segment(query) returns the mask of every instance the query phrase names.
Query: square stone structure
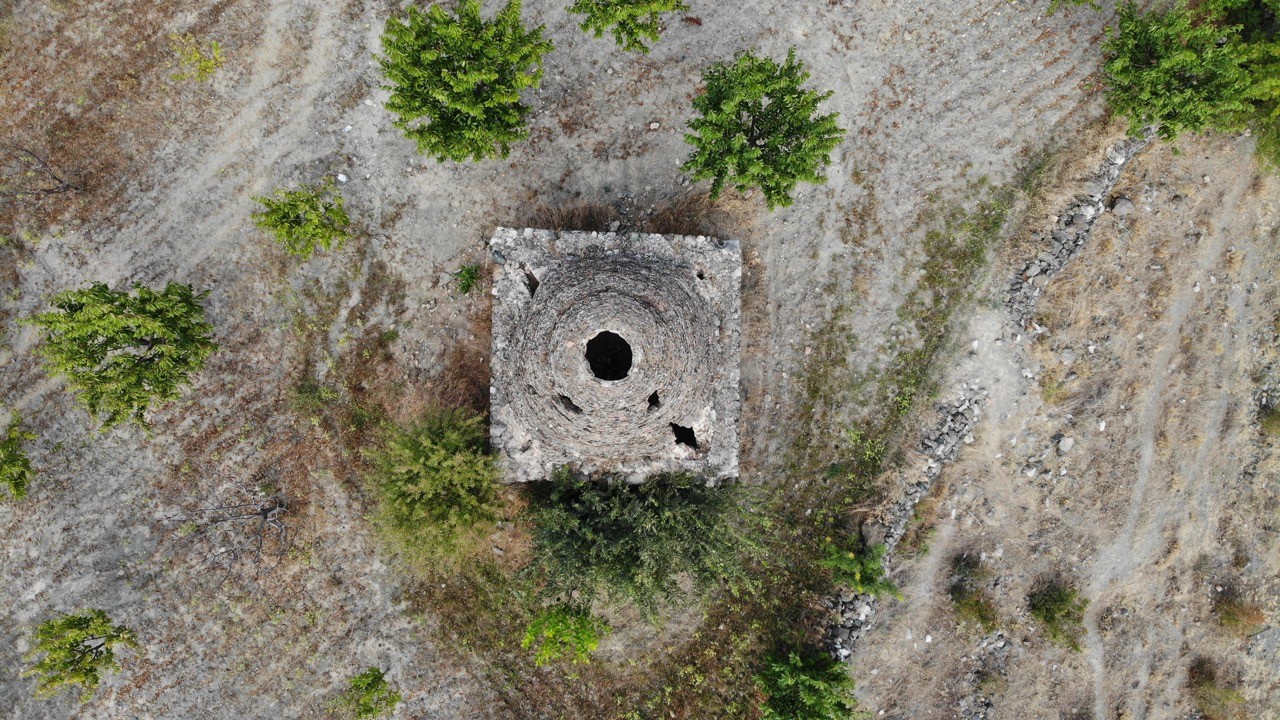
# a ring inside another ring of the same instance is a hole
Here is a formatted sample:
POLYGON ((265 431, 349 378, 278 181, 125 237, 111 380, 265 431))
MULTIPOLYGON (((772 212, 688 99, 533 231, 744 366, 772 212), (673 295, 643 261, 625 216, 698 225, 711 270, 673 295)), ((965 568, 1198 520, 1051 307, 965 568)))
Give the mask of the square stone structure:
POLYGON ((613 473, 637 483, 657 473, 687 470, 715 483, 738 476, 740 395, 739 364, 741 333, 741 250, 738 242, 703 237, 629 233, 567 232, 498 228, 489 245, 496 268, 494 283, 491 406, 491 440, 509 482, 546 480, 556 468, 567 465, 585 473, 613 473))

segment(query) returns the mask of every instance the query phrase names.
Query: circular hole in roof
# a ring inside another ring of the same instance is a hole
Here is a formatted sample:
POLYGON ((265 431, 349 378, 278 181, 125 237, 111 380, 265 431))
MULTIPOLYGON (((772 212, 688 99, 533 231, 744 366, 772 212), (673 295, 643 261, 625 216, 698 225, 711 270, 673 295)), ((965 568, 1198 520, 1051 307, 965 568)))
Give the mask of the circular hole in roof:
POLYGON ((632 364, 632 350, 630 345, 624 338, 610 331, 603 331, 587 342, 584 356, 588 363, 594 376, 602 380, 613 381, 624 379, 628 374, 632 364))

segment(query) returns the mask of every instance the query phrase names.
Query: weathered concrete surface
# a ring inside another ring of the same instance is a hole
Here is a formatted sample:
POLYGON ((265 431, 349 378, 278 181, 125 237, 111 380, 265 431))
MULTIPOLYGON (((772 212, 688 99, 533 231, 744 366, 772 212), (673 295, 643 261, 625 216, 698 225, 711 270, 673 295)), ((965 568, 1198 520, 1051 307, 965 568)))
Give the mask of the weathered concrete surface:
POLYGON ((738 244, 705 237, 499 229, 490 243, 497 270, 494 285, 492 368, 492 444, 501 453, 508 479, 521 482, 546 478, 558 466, 571 465, 582 471, 618 473, 636 482, 661 471, 692 471, 716 481, 736 476, 738 469, 739 376, 741 253, 738 244), (588 361, 589 341, 607 331, 628 343, 611 375, 588 361))

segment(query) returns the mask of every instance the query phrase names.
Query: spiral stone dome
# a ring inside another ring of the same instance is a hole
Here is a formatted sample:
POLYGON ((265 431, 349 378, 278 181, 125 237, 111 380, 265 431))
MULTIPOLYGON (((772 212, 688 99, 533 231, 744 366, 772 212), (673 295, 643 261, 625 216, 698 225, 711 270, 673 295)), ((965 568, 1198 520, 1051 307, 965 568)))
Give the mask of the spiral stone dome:
POLYGON ((564 464, 586 473, 613 472, 636 482, 660 472, 692 471, 714 482, 738 475, 738 448, 741 252, 738 244, 705 237, 498 229, 489 244, 495 265, 490 438, 511 482, 544 479, 564 464))

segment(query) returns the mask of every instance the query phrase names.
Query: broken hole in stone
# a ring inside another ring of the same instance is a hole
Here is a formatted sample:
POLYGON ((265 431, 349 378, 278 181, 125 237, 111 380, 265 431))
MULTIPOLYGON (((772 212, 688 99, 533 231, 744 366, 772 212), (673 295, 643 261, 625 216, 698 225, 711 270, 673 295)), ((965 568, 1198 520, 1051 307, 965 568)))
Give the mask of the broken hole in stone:
POLYGON ((596 378, 609 381, 621 380, 627 376, 632 364, 632 348, 625 339, 611 331, 603 331, 587 342, 584 356, 596 378))
POLYGON ((530 296, 533 297, 537 290, 540 284, 540 282, 534 273, 526 269, 524 271, 525 283, 530 296))
POLYGON ((670 423, 675 439, 675 443, 685 445, 696 450, 699 448, 694 430, 690 427, 683 426, 675 423, 670 423))
POLYGON ((575 414, 582 414, 582 409, 573 402, 571 398, 566 395, 561 394, 559 397, 560 402, 566 409, 575 414))
POLYGON ((696 275, 697 279, 701 280, 705 280, 705 274, 703 270, 699 269, 698 271, 697 269, 696 275))
POLYGON ((660 407, 660 400, 658 392, 654 391, 648 398, 648 408, 649 412, 652 412, 660 407))

